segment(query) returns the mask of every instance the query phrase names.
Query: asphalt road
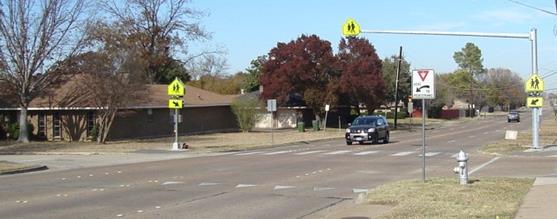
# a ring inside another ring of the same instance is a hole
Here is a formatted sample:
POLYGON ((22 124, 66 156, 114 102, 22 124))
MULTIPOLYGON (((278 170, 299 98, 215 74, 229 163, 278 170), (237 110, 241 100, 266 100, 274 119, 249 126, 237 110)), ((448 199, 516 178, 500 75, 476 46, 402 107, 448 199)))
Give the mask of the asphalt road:
MULTIPOLYGON (((333 140, 279 147, 270 149, 230 153, 217 156, 209 156, 130 164, 6 176, 0 177, 0 218, 319 218, 324 209, 340 204, 352 202, 358 193, 385 183, 403 179, 422 179, 421 130, 413 132, 392 132, 390 144, 345 145, 344 140, 333 140)), ((456 164, 454 156, 461 149, 470 154, 471 176, 510 176, 529 177, 555 174, 555 158, 549 155, 521 157, 499 157, 477 153, 478 146, 504 138, 505 130, 528 130, 531 124, 529 114, 523 114, 521 123, 507 123, 505 117, 494 117, 457 124, 451 124, 426 131, 427 145, 427 177, 440 176, 457 176, 451 171, 456 164)))

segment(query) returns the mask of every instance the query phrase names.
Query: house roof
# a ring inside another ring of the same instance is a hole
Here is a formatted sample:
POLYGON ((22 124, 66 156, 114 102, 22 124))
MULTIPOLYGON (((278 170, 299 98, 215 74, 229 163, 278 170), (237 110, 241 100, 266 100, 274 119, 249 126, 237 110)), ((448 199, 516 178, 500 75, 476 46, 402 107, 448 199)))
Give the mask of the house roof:
MULTIPOLYGON (((75 77, 58 87, 54 89, 49 94, 34 99, 30 104, 28 110, 59 110, 94 109, 96 108, 92 101, 83 98, 83 95, 79 95, 79 89, 77 81, 75 77)), ((184 102, 184 108, 193 107, 222 106, 229 105, 238 96, 234 95, 223 95, 215 93, 191 86, 185 84, 185 95, 181 98, 184 102)), ((129 109, 140 108, 168 108, 168 101, 171 97, 167 95, 167 85, 146 85, 145 89, 147 97, 140 103, 125 107, 129 109)), ((20 107, 14 102, 0 101, 0 110, 16 110, 20 107)))

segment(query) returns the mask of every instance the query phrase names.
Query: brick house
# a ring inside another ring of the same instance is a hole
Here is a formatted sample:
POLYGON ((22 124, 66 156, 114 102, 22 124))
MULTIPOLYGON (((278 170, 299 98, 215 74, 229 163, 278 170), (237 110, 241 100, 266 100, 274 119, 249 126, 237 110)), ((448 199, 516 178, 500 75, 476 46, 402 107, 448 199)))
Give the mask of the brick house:
MULTIPOLYGON (((86 141, 91 140, 91 133, 97 120, 97 109, 91 106, 61 107, 66 99, 70 90, 71 83, 68 82, 51 95, 34 99, 28 109, 28 121, 32 128, 31 138, 35 140, 62 141, 86 141)), ((129 139, 173 136, 173 118, 174 110, 168 109, 167 85, 146 85, 148 99, 143 103, 123 108, 118 111, 108 135, 109 140, 129 139)), ((234 131, 239 130, 235 117, 231 110, 230 104, 236 96, 230 95, 222 95, 186 85, 186 93, 184 97, 184 108, 180 110, 181 120, 179 127, 179 134, 189 134, 234 131)), ((0 138, 5 138, 5 131, 8 124, 17 122, 19 109, 14 102, 0 95, 0 138)))

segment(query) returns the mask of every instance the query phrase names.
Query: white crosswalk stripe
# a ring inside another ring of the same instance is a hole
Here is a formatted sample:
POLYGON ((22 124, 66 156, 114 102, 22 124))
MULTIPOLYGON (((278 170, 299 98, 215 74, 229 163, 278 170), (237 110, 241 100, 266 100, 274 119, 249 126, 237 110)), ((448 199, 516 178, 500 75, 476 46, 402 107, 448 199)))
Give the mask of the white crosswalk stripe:
MULTIPOLYGON (((437 155, 441 153, 442 152, 426 152, 425 156, 428 157, 436 156, 437 155)), ((422 154, 419 154, 419 157, 422 157, 422 154)))
POLYGON ((258 151, 256 152, 252 152, 242 153, 236 154, 234 155, 240 156, 251 155, 263 153, 262 151, 258 151))
POLYGON ((313 151, 309 151, 297 153, 294 154, 296 155, 305 155, 319 153, 327 151, 325 150, 315 150, 313 151))
POLYGON ((326 155, 334 155, 343 154, 351 152, 350 150, 338 150, 336 151, 329 152, 327 153, 323 153, 326 155))
POLYGON ((417 151, 406 151, 404 152, 400 152, 390 155, 393 156, 406 156, 414 153, 417 151))
POLYGON ((379 152, 377 151, 364 151, 362 152, 354 153, 354 155, 361 155, 359 156, 363 155, 374 154, 379 152))
POLYGON ((272 155, 283 154, 293 152, 292 150, 287 150, 283 151, 278 151, 266 153, 263 155, 272 155))

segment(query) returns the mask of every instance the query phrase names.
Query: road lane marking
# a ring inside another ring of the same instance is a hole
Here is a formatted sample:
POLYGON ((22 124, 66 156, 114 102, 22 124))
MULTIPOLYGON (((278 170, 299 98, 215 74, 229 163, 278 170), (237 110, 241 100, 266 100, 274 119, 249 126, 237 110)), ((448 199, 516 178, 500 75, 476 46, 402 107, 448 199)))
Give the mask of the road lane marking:
POLYGON ((254 187, 257 185, 253 184, 239 184, 235 187, 238 188, 243 188, 250 187, 254 187))
POLYGON ((177 181, 167 181, 161 184, 162 185, 171 185, 178 184, 182 184, 185 182, 177 181))
POLYGON ((470 135, 472 136, 468 136, 468 138, 475 138, 477 136, 474 135, 470 135))
MULTIPOLYGON (((442 152, 426 152, 425 156, 428 157, 436 156, 437 155, 441 153, 442 152)), ((422 154, 419 154, 419 157, 422 157, 422 154)))
POLYGON ((294 152, 291 150, 287 150, 283 151, 279 151, 266 153, 263 155, 274 155, 287 153, 294 152))
POLYGON ((207 182, 203 182, 197 185, 200 186, 208 186, 219 185, 220 183, 207 182))
POLYGON ((470 175, 475 172, 494 162, 500 158, 501 157, 496 157, 487 162, 477 167, 469 172, 469 176, 470 175))
POLYGON ((407 151, 403 152, 399 152, 394 154, 389 155, 392 156, 405 156, 415 153, 415 151, 407 151))
POLYGON ((333 190, 336 188, 326 187, 315 187, 314 186, 313 191, 324 191, 329 190, 333 190))
POLYGON ((350 150, 338 150, 336 151, 331 152, 327 153, 323 153, 326 155, 334 155, 343 154, 351 152, 350 150))
POLYGON ((297 153, 294 154, 296 155, 305 155, 324 152, 327 150, 315 150, 313 151, 309 151, 297 153))
POLYGON ((374 154, 379 152, 377 151, 366 151, 362 152, 354 153, 354 155, 359 155, 359 156, 363 155, 374 154))
POLYGON ((453 143, 457 141, 455 140, 452 140, 448 141, 448 143, 453 143))
POLYGON ((275 190, 285 189, 296 188, 296 186, 284 186, 278 185, 274 187, 274 191, 275 190))
POLYGON ((352 191, 353 189, 353 193, 366 193, 370 190, 366 189, 363 189, 353 188, 352 191))
POLYGON ((456 158, 457 157, 459 153, 456 153, 452 155, 451 154, 451 158, 456 158))
POLYGON ((247 155, 251 155, 263 153, 262 151, 258 151, 254 152, 250 152, 244 153, 235 154, 235 155, 242 156, 247 155))

